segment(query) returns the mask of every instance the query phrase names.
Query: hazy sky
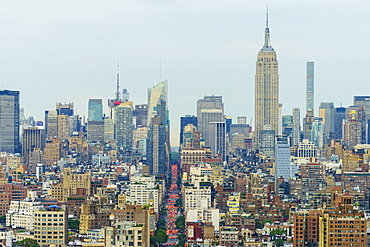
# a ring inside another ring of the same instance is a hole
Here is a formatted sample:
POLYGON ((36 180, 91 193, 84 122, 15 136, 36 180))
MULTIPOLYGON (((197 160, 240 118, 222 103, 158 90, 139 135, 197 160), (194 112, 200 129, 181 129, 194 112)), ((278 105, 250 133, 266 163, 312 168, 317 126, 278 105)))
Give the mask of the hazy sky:
POLYGON ((79 114, 86 115, 88 98, 102 98, 106 104, 108 98, 114 97, 117 59, 121 63, 121 88, 127 88, 135 104, 147 103, 147 89, 159 80, 160 53, 162 57, 162 79, 169 79, 169 106, 171 117, 172 145, 177 145, 179 127, 179 117, 188 114, 196 114, 196 101, 206 95, 223 95, 226 114, 234 117, 246 115, 249 122, 254 116, 254 82, 256 55, 263 45, 266 5, 269 4, 271 42, 278 54, 280 81, 280 100, 283 104, 283 114, 290 114, 293 107, 301 107, 301 118, 305 110, 306 61, 315 61, 315 99, 316 113, 320 102, 331 101, 337 105, 350 106, 354 95, 370 95, 369 79, 370 75, 370 43, 369 20, 370 1, 311 0, 307 1, 285 0, 280 1, 242 0, 184 0, 80 1, 45 1, 0 1, 0 62, 4 89, 21 90, 21 107, 25 108, 25 116, 34 116, 36 120, 43 120, 44 109, 55 109, 55 102, 74 102, 79 114))

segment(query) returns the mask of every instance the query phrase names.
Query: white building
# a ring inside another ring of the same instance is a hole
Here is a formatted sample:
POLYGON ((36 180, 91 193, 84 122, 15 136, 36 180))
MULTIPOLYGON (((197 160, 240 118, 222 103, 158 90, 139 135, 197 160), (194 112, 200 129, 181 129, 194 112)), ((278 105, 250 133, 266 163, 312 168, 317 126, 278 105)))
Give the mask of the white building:
POLYGON ((35 192, 30 191, 26 199, 22 201, 11 201, 11 202, 8 213, 6 215, 6 226, 10 226, 16 228, 24 228, 24 229, 32 231, 34 228, 34 212, 39 210, 44 207, 40 204, 40 202, 35 201, 36 197, 36 192, 35 192))
POLYGON ((155 212, 159 212, 160 198, 159 193, 159 189, 156 183, 155 182, 155 177, 153 176, 131 176, 130 179, 130 189, 127 195, 127 202, 129 202, 133 204, 143 205, 148 205, 153 204, 155 212))
POLYGON ((191 222, 199 222, 197 221, 206 222, 211 222, 214 227, 215 231, 219 231, 219 226, 220 218, 219 209, 208 209, 204 210, 200 209, 191 209, 187 211, 186 218, 186 223, 191 222))
POLYGON ((211 206, 211 184, 209 183, 204 183, 200 182, 193 185, 188 185, 183 187, 184 211, 185 210, 186 211, 192 209, 209 209, 211 206))

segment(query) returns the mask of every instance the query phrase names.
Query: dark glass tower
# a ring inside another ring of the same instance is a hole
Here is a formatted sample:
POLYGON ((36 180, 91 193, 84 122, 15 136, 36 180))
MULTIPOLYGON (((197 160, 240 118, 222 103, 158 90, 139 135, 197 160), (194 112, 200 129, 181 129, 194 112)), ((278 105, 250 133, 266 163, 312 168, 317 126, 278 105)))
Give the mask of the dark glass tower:
POLYGON ((19 128, 20 118, 20 112, 19 99, 20 93, 19 91, 1 90, 0 93, 0 152, 17 153, 21 153, 20 142, 19 128))

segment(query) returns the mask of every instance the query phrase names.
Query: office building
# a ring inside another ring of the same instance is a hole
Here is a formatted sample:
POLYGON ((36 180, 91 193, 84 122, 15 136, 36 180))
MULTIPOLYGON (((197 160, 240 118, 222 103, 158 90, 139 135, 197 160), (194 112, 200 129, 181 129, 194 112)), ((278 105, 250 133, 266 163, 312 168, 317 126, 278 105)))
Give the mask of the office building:
POLYGON ((322 119, 320 118, 314 118, 314 120, 312 123, 311 133, 311 137, 310 140, 320 149, 322 149, 324 145, 324 133, 322 123, 322 119))
POLYGON ((20 135, 19 131, 20 127, 20 115, 19 117, 20 109, 20 91, 1 90, 0 93, 0 151, 10 153, 21 153, 20 139, 20 135))
POLYGON ((135 105, 135 109, 133 111, 133 115, 135 120, 136 126, 137 127, 147 127, 148 115, 148 104, 141 104, 139 105, 135 105))
POLYGON ((68 139, 70 136, 70 125, 69 116, 64 114, 60 115, 57 115, 57 137, 63 139, 68 139))
POLYGON ((154 86, 150 89, 148 89, 148 116, 147 120, 148 125, 147 134, 147 164, 150 168, 151 174, 163 174, 167 171, 169 164, 170 143, 169 138, 169 132, 170 128, 169 119, 169 113, 167 103, 167 80, 154 86))
POLYGON ((115 139, 115 135, 114 130, 115 132, 114 123, 113 119, 104 119, 104 140, 105 142, 109 142, 115 139))
POLYGON ((330 143, 329 141, 333 139, 334 139, 335 125, 335 110, 334 103, 332 102, 321 102, 320 106, 319 107, 319 116, 322 120, 322 124, 324 137, 324 144, 330 143))
POLYGON ((87 124, 87 140, 90 142, 98 142, 103 143, 104 141, 104 127, 105 122, 102 120, 100 121, 88 121, 87 124))
POLYGON ((185 116, 180 118, 180 146, 182 145, 183 141, 183 139, 184 127, 188 125, 188 124, 192 124, 193 126, 197 128, 198 124, 197 117, 196 117, 193 115, 185 115, 185 116))
POLYGON ((103 121, 103 110, 102 99, 89 99, 88 104, 88 121, 103 121))
POLYGON ((206 145, 209 145, 209 138, 210 132, 209 127, 210 129, 209 123, 214 122, 224 122, 224 105, 222 101, 222 96, 217 96, 211 95, 213 96, 204 96, 203 99, 199 99, 197 102, 197 112, 198 126, 198 130, 201 132, 202 136, 206 143, 206 145))
POLYGON ((346 118, 346 108, 344 107, 336 107, 335 110, 336 111, 335 118, 335 139, 339 140, 343 139, 343 129, 344 121, 346 118))
POLYGON ((70 116, 74 115, 74 105, 73 103, 63 104, 59 102, 60 103, 56 103, 56 107, 57 115, 65 115, 70 116))
POLYGON ((303 120, 303 139, 306 139, 311 140, 311 136, 312 124, 315 118, 314 117, 314 112, 312 111, 308 111, 306 112, 306 116, 303 120))
POLYGON ((58 115, 56 110, 48 110, 46 111, 45 112, 45 128, 46 138, 49 139, 56 138, 58 134, 58 115))
POLYGON ((23 128, 22 139, 23 139, 22 152, 25 164, 29 164, 29 154, 37 149, 41 150, 42 151, 44 150, 45 142, 45 131, 43 127, 26 127, 28 128, 23 128))
POLYGON ((254 141, 254 147, 256 150, 260 149, 261 139, 261 131, 265 125, 271 125, 272 129, 277 133, 279 124, 279 83, 278 64, 276 52, 272 47, 270 41, 270 33, 268 25, 268 16, 267 16, 265 32, 265 40, 263 48, 258 52, 256 65, 255 88, 255 118, 254 141))
POLYGON ((346 119, 344 120, 343 131, 343 142, 344 144, 347 148, 347 150, 351 150, 352 148, 358 144, 362 144, 365 143, 365 137, 364 128, 366 128, 366 126, 364 126, 365 118, 365 111, 363 106, 351 106, 346 109, 346 119))
POLYGON ((276 191, 278 191, 278 179, 283 178, 286 183, 290 177, 292 174, 290 162, 290 145, 288 140, 287 137, 276 137, 275 150, 275 181, 276 191))
POLYGON ((220 157, 222 161, 226 161, 226 126, 225 122, 210 122, 209 125, 209 145, 214 156, 220 156, 220 157))
POLYGON ((123 89, 122 94, 122 102, 126 102, 129 101, 129 94, 128 89, 123 89))

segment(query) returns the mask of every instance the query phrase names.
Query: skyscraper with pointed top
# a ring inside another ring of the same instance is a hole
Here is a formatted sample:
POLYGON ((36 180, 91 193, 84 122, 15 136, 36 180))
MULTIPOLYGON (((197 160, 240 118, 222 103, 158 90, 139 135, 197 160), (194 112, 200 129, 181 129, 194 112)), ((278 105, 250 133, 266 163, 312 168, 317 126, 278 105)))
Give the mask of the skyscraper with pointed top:
POLYGON ((259 151, 261 144, 261 130, 265 129, 265 128, 273 130, 277 133, 278 132, 279 112, 279 79, 277 55, 270 42, 270 33, 268 25, 268 13, 266 13, 266 23, 264 44, 261 50, 258 52, 256 65, 255 86, 255 118, 254 141, 254 149, 259 151))

